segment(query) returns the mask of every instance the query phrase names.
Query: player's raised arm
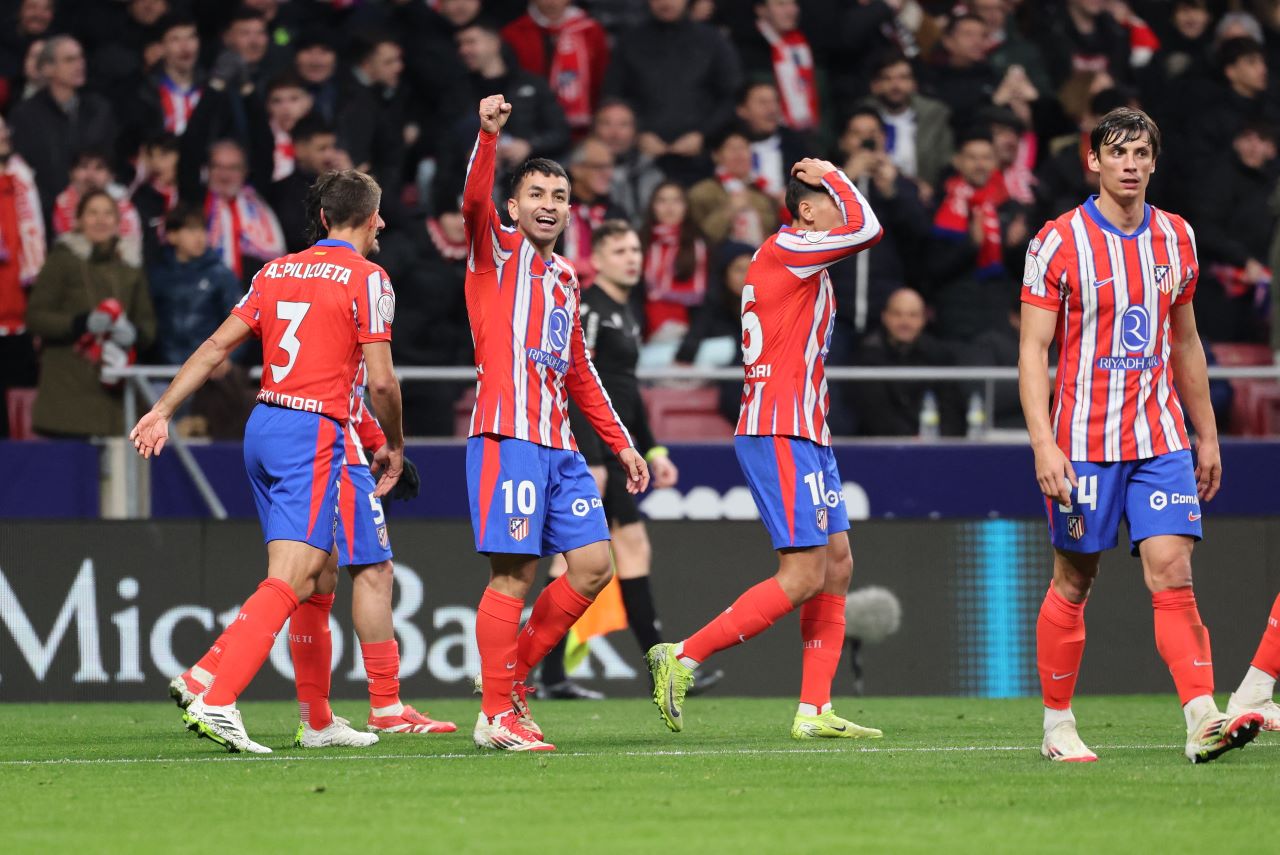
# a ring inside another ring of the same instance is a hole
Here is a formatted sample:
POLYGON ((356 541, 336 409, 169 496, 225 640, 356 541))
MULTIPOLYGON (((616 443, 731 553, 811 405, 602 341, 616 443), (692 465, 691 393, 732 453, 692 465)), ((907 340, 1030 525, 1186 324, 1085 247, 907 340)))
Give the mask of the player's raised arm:
POLYGON ((493 201, 493 191, 498 135, 511 113, 512 105, 506 102, 502 95, 493 95, 481 100, 479 107, 480 129, 467 169, 462 202, 462 209, 469 247, 469 267, 473 270, 493 269, 494 264, 492 256, 499 240, 497 233, 500 223, 493 201))
POLYGON ((233 313, 223 323, 186 361, 166 390, 148 413, 143 416, 130 432, 129 437, 138 452, 146 459, 161 452, 168 439, 168 421, 179 406, 205 383, 213 372, 242 343, 254 332, 253 326, 237 313, 233 313))
POLYGON ((870 205, 847 175, 826 160, 804 159, 792 167, 792 182, 788 185, 787 203, 794 220, 793 225, 780 231, 775 243, 779 258, 800 277, 804 278, 848 256, 872 246, 880 240, 883 230, 870 205), (825 198, 816 192, 819 188, 827 194, 825 198))

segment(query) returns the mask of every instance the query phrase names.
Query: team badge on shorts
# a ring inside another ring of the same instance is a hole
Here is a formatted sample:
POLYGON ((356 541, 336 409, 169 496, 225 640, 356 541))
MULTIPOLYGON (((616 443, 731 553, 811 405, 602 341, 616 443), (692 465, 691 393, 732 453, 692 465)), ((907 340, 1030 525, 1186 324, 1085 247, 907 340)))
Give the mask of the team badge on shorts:
POLYGON ((388 527, 384 524, 378 526, 377 533, 379 545, 384 549, 389 548, 388 527))
POLYGON ((1084 515, 1071 515, 1067 517, 1067 532, 1069 536, 1075 540, 1080 540, 1084 535, 1085 530, 1084 515))
POLYGON ((509 520, 509 524, 508 528, 510 537, 517 542, 521 541, 526 538, 529 532, 528 517, 514 517, 509 520))
POLYGON ((816 523, 819 530, 825 532, 827 531, 828 523, 828 515, 826 507, 820 507, 816 509, 816 523))

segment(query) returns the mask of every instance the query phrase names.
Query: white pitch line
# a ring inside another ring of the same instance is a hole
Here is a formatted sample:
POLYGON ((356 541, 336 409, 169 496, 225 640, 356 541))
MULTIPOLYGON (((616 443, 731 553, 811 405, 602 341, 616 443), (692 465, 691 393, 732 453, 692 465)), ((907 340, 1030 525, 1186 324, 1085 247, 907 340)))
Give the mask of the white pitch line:
MULTIPOLYGON (((329 762, 399 760, 422 761, 488 758, 502 756, 504 752, 478 750, 473 753, 454 753, 419 755, 346 753, 336 754, 287 754, 231 756, 227 754, 198 757, 152 758, 65 758, 34 760, 2 760, 0 766, 39 766, 169 764, 221 762, 329 762)), ((556 758, 753 756, 784 755, 804 756, 891 753, 964 753, 1031 752, 1037 750, 1034 745, 965 746, 883 747, 862 746, 845 748, 694 750, 668 750, 593 752, 555 752, 541 756, 556 758)), ((1098 751, 1120 750, 1159 751, 1182 749, 1183 744, 1164 745, 1119 745, 1095 746, 1098 751)), ((1261 747, 1276 747, 1280 743, 1266 742, 1261 747)))

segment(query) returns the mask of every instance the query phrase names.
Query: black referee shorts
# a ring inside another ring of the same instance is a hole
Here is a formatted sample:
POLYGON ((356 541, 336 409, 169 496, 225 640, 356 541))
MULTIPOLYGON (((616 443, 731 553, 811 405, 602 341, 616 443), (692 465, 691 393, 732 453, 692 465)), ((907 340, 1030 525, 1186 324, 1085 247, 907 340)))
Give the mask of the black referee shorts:
POLYGON ((580 424, 574 419, 572 426, 579 449, 589 466, 604 466, 606 471, 606 481, 602 497, 603 507, 607 520, 612 524, 625 525, 641 521, 642 517, 635 497, 626 490, 627 476, 615 455, 611 454, 589 425, 580 424))

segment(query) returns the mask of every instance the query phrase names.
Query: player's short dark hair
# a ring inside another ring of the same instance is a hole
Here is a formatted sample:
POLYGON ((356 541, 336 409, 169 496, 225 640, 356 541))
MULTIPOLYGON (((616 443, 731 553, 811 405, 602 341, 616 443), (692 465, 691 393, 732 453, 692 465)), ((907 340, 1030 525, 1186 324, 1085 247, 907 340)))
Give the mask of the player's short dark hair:
POLYGON ((1100 155, 1103 147, 1107 145, 1121 145, 1139 139, 1143 133, 1147 134, 1151 144, 1153 158, 1159 155, 1161 144, 1161 135, 1158 127, 1148 114, 1139 109, 1125 106, 1114 109, 1105 114, 1091 133, 1090 138, 1090 147, 1095 155, 1100 155))
POLYGON ((524 179, 528 176, 535 174, 563 178, 571 185, 572 183, 569 175, 561 164, 548 158, 537 157, 528 159, 515 168, 512 172, 509 179, 509 198, 516 198, 524 179))
POLYGON ((185 228, 195 228, 204 229, 206 225, 205 218, 201 209, 188 203, 180 203, 164 217, 164 226, 167 233, 181 230, 185 228))
POLYGON ((802 201, 818 196, 830 196, 824 186, 811 185, 802 181, 792 175, 788 181, 785 196, 785 206, 793 220, 799 218, 799 205, 802 201))
POLYGON ((874 80, 882 75, 887 69, 903 63, 911 66, 909 58, 898 49, 886 49, 874 55, 870 63, 870 79, 874 80))
POLYGON ((152 134, 143 141, 142 145, 143 151, 154 151, 158 150, 172 152, 176 153, 180 151, 180 142, 177 136, 170 132, 166 131, 161 131, 152 134))
POLYGON ((296 143, 309 141, 318 136, 329 134, 336 134, 334 127, 319 113, 313 110, 297 121, 290 134, 292 140, 296 143))
POLYGON ((607 240, 629 234, 638 234, 635 228, 627 221, 615 218, 607 220, 593 230, 591 237, 591 247, 593 251, 598 248, 607 240))
POLYGON ((298 73, 291 68, 286 68, 273 75, 266 84, 265 91, 268 98, 277 90, 292 88, 308 91, 306 83, 298 73))
POLYGON ((375 213, 380 205, 382 191, 376 180, 367 174, 356 170, 329 171, 320 176, 309 189, 306 200, 308 238, 313 242, 325 236, 334 228, 359 225, 375 213))
POLYGON ((1223 71, 1245 58, 1264 54, 1263 46, 1253 38, 1246 36, 1239 36, 1224 40, 1217 49, 1217 55, 1218 67, 1223 71))

